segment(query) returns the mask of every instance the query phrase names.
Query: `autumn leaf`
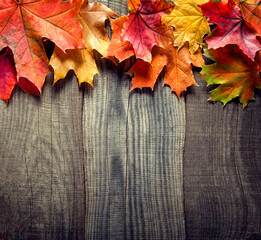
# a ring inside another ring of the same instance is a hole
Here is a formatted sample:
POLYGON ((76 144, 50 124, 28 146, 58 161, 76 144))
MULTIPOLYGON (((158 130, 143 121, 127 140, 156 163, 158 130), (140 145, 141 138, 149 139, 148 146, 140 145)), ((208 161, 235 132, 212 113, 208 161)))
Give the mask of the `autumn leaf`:
POLYGON ((238 96, 241 104, 245 107, 249 101, 254 99, 254 88, 261 88, 261 82, 259 74, 259 67, 257 63, 253 61, 249 58, 241 51, 237 45, 228 45, 224 48, 212 49, 208 50, 206 54, 209 58, 215 61, 215 63, 210 65, 203 66, 201 73, 202 78, 206 81, 208 85, 216 84, 220 84, 218 87, 211 91, 211 96, 210 100, 215 101, 219 101, 225 104, 238 96))
POLYGON ((80 10, 79 15, 80 22, 83 27, 83 35, 85 43, 85 47, 90 50, 96 49, 101 55, 106 55, 108 47, 110 43, 110 39, 108 37, 105 27, 105 20, 112 17, 117 17, 118 15, 106 6, 101 3, 96 2, 90 3, 87 1, 85 1, 80 10))
POLYGON ((54 0, 15 0, 1 0, 0 5, 0 50, 8 46, 13 52, 18 82, 23 81, 22 85, 29 80, 35 85, 39 92, 40 92, 46 76, 50 71, 47 58, 43 48, 41 39, 45 37, 53 41, 58 47, 64 51, 71 48, 78 48, 83 47, 82 30, 78 21, 75 17, 82 2, 81 0, 66 1, 66 2, 54 0))
POLYGON ((16 72, 13 61, 13 56, 12 52, 9 48, 5 48, 7 49, 4 49, 2 54, 0 54, 0 67, 1 65, 0 72, 0 99, 5 100, 3 101, 8 102, 9 99, 14 88, 17 83, 17 77, 16 72))
POLYGON ((74 70, 74 71, 77 76, 79 84, 80 85, 84 82, 89 83, 92 87, 93 85, 93 79, 94 75, 99 73, 96 64, 93 54, 93 52, 87 49, 77 50, 71 49, 73 50, 68 50, 67 49, 66 54, 56 47, 50 61, 50 65, 53 67, 54 71, 54 79, 53 84, 54 84, 61 79, 65 78, 69 70, 74 70))
POLYGON ((240 0, 236 0, 237 4, 238 3, 242 13, 244 19, 248 25, 254 29, 260 36, 261 34, 261 4, 260 0, 243 0, 245 1, 240 0))
POLYGON ((106 57, 111 58, 116 57, 120 62, 136 54, 137 60, 128 73, 134 76, 132 80, 132 89, 148 87, 153 90, 158 77, 164 68, 166 68, 164 85, 169 85, 174 92, 180 97, 181 92, 185 90, 191 85, 196 84, 194 78, 191 64, 193 63, 198 66, 204 64, 202 57, 201 51, 195 52, 195 55, 191 55, 188 49, 187 42, 180 51, 172 45, 170 28, 161 23, 161 17, 170 13, 174 6, 164 1, 159 1, 141 0, 138 5, 138 1, 128 1, 132 12, 128 15, 115 20, 111 20, 112 28, 112 40, 106 57), (164 27, 164 33, 161 32, 164 27), (166 31, 169 35, 166 37, 166 31), (163 40, 159 43, 157 42, 163 40))
POLYGON ((201 49, 197 49, 199 50, 193 55, 191 55, 187 46, 183 46, 179 51, 177 47, 170 47, 169 51, 167 51, 168 60, 168 64, 166 67, 164 79, 164 84, 170 86, 172 91, 174 91, 177 95, 179 99, 180 97, 181 92, 186 91, 189 86, 193 85, 197 85, 194 79, 194 77, 191 64, 195 65, 194 66, 200 67, 205 64, 204 63, 201 52, 201 49))
POLYGON ((193 85, 197 85, 194 79, 191 63, 192 65, 201 67, 204 63, 200 49, 193 55, 190 54, 187 44, 179 50, 171 44, 167 50, 158 47, 154 47, 152 52, 153 54, 152 63, 150 64, 142 60, 138 60, 129 71, 129 74, 133 73, 132 86, 131 90, 138 88, 148 87, 153 90, 154 86, 159 75, 165 66, 164 84, 170 86, 172 91, 176 93, 179 98, 181 93, 181 92, 185 91, 189 86, 193 85))
POLYGON ((15 86, 17 85, 21 87, 23 91, 28 92, 26 93, 31 94, 40 95, 40 93, 36 86, 29 81, 28 79, 24 78, 20 78, 20 80, 18 83, 17 79, 17 75, 15 67, 14 62, 13 54, 10 48, 5 48, 1 51, 0 58, 0 67, 1 65, 0 72, 0 99, 4 100, 7 103, 15 86))
POLYGON ((162 17, 162 21, 166 24, 175 28, 173 32, 175 41, 174 42, 174 46, 176 46, 180 49, 188 40, 189 43, 189 50, 193 55, 198 49, 203 42, 203 38, 205 35, 210 33, 209 25, 206 18, 203 14, 201 10, 197 5, 208 2, 208 0, 174 0, 176 5, 174 9, 171 14, 162 17))
POLYGON ((32 94, 35 95, 40 96, 40 92, 38 88, 30 81, 26 78, 22 78, 24 77, 20 78, 18 83, 17 84, 22 90, 28 94, 32 94))
POLYGON ((256 38, 256 34, 253 30, 249 28, 245 21, 239 8, 233 1, 234 0, 230 0, 226 3, 221 2, 215 3, 211 1, 200 6, 203 13, 206 16, 214 23, 218 25, 217 26, 212 35, 208 38, 206 40, 208 44, 209 48, 217 48, 222 47, 228 44, 236 44, 240 47, 243 52, 253 60, 257 51, 261 48, 261 45, 256 38))
POLYGON ((111 42, 108 48, 108 51, 106 57, 111 59, 111 57, 116 57, 119 61, 120 62, 124 60, 129 58, 135 54, 131 43, 127 41, 121 41, 121 39, 120 35, 124 24, 127 18, 127 16, 124 16, 114 20, 112 19, 110 19, 112 30, 112 37, 111 42))
POLYGON ((128 3, 130 11, 132 11, 138 9, 138 6, 140 2, 140 0, 128 0, 128 3))
POLYGON ((129 75, 133 75, 134 73, 134 76, 132 80, 132 87, 130 91, 134 89, 139 88, 141 89, 145 87, 149 87, 152 91, 153 89, 158 77, 162 71, 164 67, 168 62, 168 58, 165 50, 161 48, 155 46, 152 51, 152 62, 150 63, 140 59, 136 61, 134 65, 131 68, 128 73, 129 75))
POLYGON ((163 0, 157 0, 153 1, 149 0, 140 0, 140 4, 139 4, 137 9, 134 8, 132 12, 128 16, 125 21, 123 27, 121 34, 121 41, 128 41, 132 44, 136 57, 145 60, 143 61, 151 62, 151 51, 154 45, 156 45, 164 48, 165 47, 172 43, 171 30, 161 22, 161 17, 164 15, 169 14, 174 7, 174 5, 163 0))
POLYGON ((94 49, 101 53, 103 55, 105 55, 110 42, 105 27, 105 20, 110 17, 119 16, 103 4, 95 2, 91 3, 85 1, 82 6, 79 13, 79 20, 83 28, 83 36, 85 44, 86 49, 79 49, 67 50, 65 54, 56 47, 50 61, 50 65, 54 68, 54 84, 59 80, 65 78, 69 70, 73 70, 77 76, 80 86, 82 82, 86 82, 93 86, 93 78, 95 74, 98 74, 98 71, 94 57, 93 52, 94 49))

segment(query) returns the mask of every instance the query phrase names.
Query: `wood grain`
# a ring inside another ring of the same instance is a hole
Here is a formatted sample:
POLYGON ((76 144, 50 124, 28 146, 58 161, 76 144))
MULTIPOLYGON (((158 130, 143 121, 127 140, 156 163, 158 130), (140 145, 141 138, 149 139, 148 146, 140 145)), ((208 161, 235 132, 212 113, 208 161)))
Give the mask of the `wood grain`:
POLYGON ((182 163, 185 134, 185 105, 183 100, 179 101, 177 97, 172 93, 168 87, 163 87, 163 79, 161 79, 155 88, 155 93, 143 91, 137 91, 130 95, 127 128, 127 146, 126 197, 127 219, 127 239, 185 239, 184 211, 183 206, 183 167, 182 163))
POLYGON ((260 114, 261 106, 261 96, 259 91, 256 97, 256 101, 252 103, 243 111, 242 106, 238 103, 230 103, 224 109, 220 103, 212 104, 206 101, 208 94, 206 87, 206 83, 198 78, 198 82, 202 86, 193 88, 186 99, 186 136, 184 158, 184 187, 186 226, 187 239, 261 239, 261 231, 260 227, 261 217, 261 195, 260 191, 261 181, 261 147, 260 149, 261 137, 260 133, 261 125, 261 118, 260 114))
POLYGON ((82 128, 82 95, 78 88, 78 84, 75 78, 71 76, 62 86, 51 88, 50 77, 44 87, 41 99, 16 90, 8 106, 1 102, 0 129, 1 136, 0 141, 0 164, 1 168, 0 181, 0 207, 1 211, 0 226, 0 233, 10 239, 75 239, 84 237, 84 197, 83 193, 84 187, 83 175, 82 128))
MULTIPOLYGON (((87 208, 88 208, 86 232, 88 239, 185 239, 185 232, 183 203, 182 160, 185 133, 185 108, 184 101, 179 101, 175 95, 171 93, 169 88, 156 87, 155 95, 148 91, 137 91, 129 94, 130 84, 129 77, 123 74, 121 70, 115 67, 107 61, 103 60, 101 66, 101 74, 95 83, 94 89, 87 88, 84 99, 84 145, 86 149, 86 173, 88 184, 87 208)), ((159 86, 163 83, 161 78, 159 86)))
POLYGON ((88 183, 88 192, 86 201, 88 210, 86 225, 86 233, 88 239, 124 239, 124 233, 125 214, 124 197, 125 168, 126 146, 125 148, 126 140, 126 118, 129 83, 129 79, 122 79, 118 73, 116 67, 110 62, 105 60, 101 60, 100 71, 100 76, 94 83, 94 89, 89 88, 85 91, 83 111, 84 121, 84 141, 86 174, 88 183))
MULTIPOLYGON (((41 98, 30 96, 16 89, 8 106, 4 102, 0 102, 0 239, 118 239, 261 239, 261 147, 260 122, 261 96, 259 92, 255 103, 250 103, 245 112, 238 103, 229 104, 224 108, 219 104, 211 104, 206 101, 208 95, 204 82, 198 78, 199 87, 191 87, 188 95, 178 100, 168 87, 163 87, 163 79, 161 75, 153 93, 149 89, 138 90, 128 93, 131 86, 130 79, 124 72, 130 65, 131 61, 127 61, 117 67, 107 60, 103 59, 95 53, 100 75, 95 77, 94 88, 86 85, 79 89, 75 76, 71 73, 55 86, 51 88, 52 76, 48 76, 41 98)), ((102 1, 120 15, 128 14, 127 0, 102 1)))

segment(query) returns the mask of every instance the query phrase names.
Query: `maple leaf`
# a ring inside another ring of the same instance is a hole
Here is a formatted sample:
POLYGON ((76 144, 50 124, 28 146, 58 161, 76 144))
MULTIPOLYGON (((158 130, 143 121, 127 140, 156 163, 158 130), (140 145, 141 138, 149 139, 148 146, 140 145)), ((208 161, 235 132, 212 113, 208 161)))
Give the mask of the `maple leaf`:
POLYGON ((94 75, 99 73, 96 64, 93 54, 93 52, 87 49, 77 50, 68 50, 67 49, 66 54, 59 49, 60 48, 55 48, 54 52, 51 58, 50 63, 54 70, 54 79, 53 84, 54 84, 61 79, 65 78, 69 70, 74 70, 75 73, 78 79, 79 85, 80 85, 84 82, 86 82, 93 86, 93 79, 94 75))
POLYGON ((180 49, 188 40, 189 43, 189 50, 193 55, 198 49, 203 42, 204 35, 209 34, 210 30, 209 25, 206 18, 203 14, 201 10, 197 5, 208 2, 208 0, 174 0, 176 5, 174 9, 171 14, 162 17, 162 21, 166 24, 175 28, 173 32, 175 41, 174 40, 174 45, 180 49))
POLYGON ((209 47, 215 49, 224 46, 228 44, 236 44, 240 47, 243 52, 253 60, 257 51, 261 48, 261 45, 256 38, 256 34, 253 30, 249 28, 245 21, 239 8, 232 0, 227 0, 229 1, 225 3, 221 2, 215 3, 211 1, 200 6, 203 13, 206 16, 214 23, 217 24, 217 27, 209 38, 206 39, 209 47))
POLYGON ((111 57, 116 57, 119 61, 120 62, 131 57, 131 56, 135 55, 133 48, 131 43, 127 41, 121 41, 121 32, 124 24, 127 18, 127 16, 124 16, 114 20, 112 19, 110 19, 110 21, 112 29, 112 37, 111 42, 108 48, 108 51, 106 57, 113 60, 111 57))
POLYGON ((118 17, 118 15, 109 8, 101 3, 96 2, 90 3, 87 1, 85 1, 80 10, 79 15, 80 22, 83 27, 83 36, 85 43, 86 48, 91 50, 95 49, 102 55, 106 55, 108 47, 110 43, 110 39, 108 37, 105 27, 105 20, 112 17, 118 17))
POLYGON ((154 86, 159 75, 165 66, 164 84, 170 86, 172 91, 174 91, 177 95, 179 99, 181 92, 185 91, 189 86, 193 85, 197 85, 194 79, 191 63, 195 66, 200 66, 204 64, 203 58, 200 50, 193 55, 190 54, 187 44, 179 50, 171 44, 167 50, 160 48, 154 47, 152 52, 153 56, 151 64, 142 60, 138 60, 132 67, 129 72, 129 74, 134 73, 134 77, 132 80, 132 86, 131 90, 138 88, 148 87, 153 90, 154 86))
POLYGON ((2 50, 0 56, 0 67, 1 65, 0 72, 0 99, 4 100, 7 103, 15 86, 17 85, 21 87, 23 91, 28 92, 26 93, 30 94, 40 95, 40 93, 36 86, 30 82, 30 81, 25 78, 22 77, 18 83, 17 79, 17 75, 14 63, 14 60, 12 51, 7 47, 2 50))
POLYGON ((110 42, 105 27, 105 20, 110 17, 119 16, 103 4, 97 2, 89 3, 85 1, 80 9, 78 17, 80 22, 83 27, 83 36, 85 44, 86 49, 79 49, 67 50, 65 54, 56 47, 51 58, 50 63, 54 70, 54 84, 59 80, 65 78, 65 77, 69 70, 73 70, 77 76, 80 86, 82 82, 86 82, 93 86, 93 78, 95 74, 98 74, 98 70, 96 64, 93 54, 94 49, 101 53, 103 55, 105 55, 110 42))
POLYGON ((249 58, 241 51, 237 45, 227 45, 226 47, 215 49, 217 50, 211 49, 206 52, 207 57, 208 57, 216 62, 210 65, 203 66, 201 74, 202 78, 206 81, 208 85, 217 84, 221 84, 217 88, 211 91, 211 96, 210 100, 215 101, 220 101, 225 104, 238 96, 241 104, 245 107, 250 100, 254 99, 254 88, 261 88, 261 82, 259 74, 259 68, 258 63, 253 61, 249 58))
POLYGON ((136 10, 137 9, 140 2, 140 0, 128 0, 128 3, 130 11, 136 10))
POLYGON ((261 34, 261 26, 260 28, 261 22, 261 4, 260 0, 243 0, 245 1, 240 0, 236 0, 240 8, 244 19, 248 25, 254 29, 260 36, 261 34))
POLYGON ((81 0, 75 0, 68 2, 53 0, 15 0, 1 0, 0 5, 0 50, 8 46, 12 51, 14 55, 14 59, 17 75, 18 82, 25 82, 25 79, 30 80, 37 88, 40 92, 46 76, 49 72, 48 60, 42 45, 41 39, 45 37, 55 42, 56 45, 64 51, 66 49, 83 47, 81 27, 78 21, 75 17, 81 4, 81 0))
POLYGON ((192 85, 197 85, 194 79, 194 77, 191 64, 195 65, 194 66, 200 67, 205 64, 204 63, 201 52, 201 49, 197 49, 199 50, 193 55, 191 55, 187 46, 185 44, 179 51, 177 47, 172 47, 171 46, 170 51, 167 52, 168 58, 168 64, 166 67, 164 79, 164 84, 170 86, 172 91, 174 91, 177 95, 179 99, 180 97, 181 92, 186 91, 187 88, 192 85))
POLYGON ((151 51, 154 45, 162 47, 167 47, 172 41, 171 33, 171 29, 161 22, 161 17, 164 15, 169 14, 174 7, 174 5, 163 0, 157 0, 153 1, 149 0, 140 0, 140 4, 139 4, 137 9, 134 8, 132 12, 128 15, 122 29, 121 36, 121 41, 128 41, 132 44, 136 57, 145 60, 143 61, 151 62, 151 51))
POLYGON ((8 102, 9 99, 14 88, 17 83, 17 77, 16 72, 13 61, 13 56, 12 52, 9 48, 5 48, 7 49, 4 49, 2 54, 0 54, 0 67, 1 65, 0 72, 0 99, 5 100, 3 101, 8 102))
POLYGON ((152 51, 152 59, 151 63, 145 61, 140 59, 138 59, 128 72, 129 76, 134 74, 134 76, 132 80, 132 87, 130 91, 137 88, 143 89, 141 88, 147 87, 151 88, 152 91, 153 89, 158 77, 163 69, 166 64, 167 66, 168 60, 168 58, 165 50, 161 48, 155 46, 152 51))

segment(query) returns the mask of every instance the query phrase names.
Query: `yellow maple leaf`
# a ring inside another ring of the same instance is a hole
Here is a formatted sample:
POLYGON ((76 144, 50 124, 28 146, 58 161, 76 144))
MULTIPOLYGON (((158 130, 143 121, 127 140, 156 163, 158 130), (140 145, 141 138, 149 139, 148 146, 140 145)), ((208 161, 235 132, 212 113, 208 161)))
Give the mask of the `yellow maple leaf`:
POLYGON ((65 78, 69 70, 74 70, 80 84, 86 82, 93 86, 93 78, 95 74, 98 74, 98 70, 94 59, 93 50, 97 50, 100 54, 105 55, 110 42, 105 27, 105 20, 110 17, 119 16, 103 4, 97 2, 89 3, 85 0, 81 8, 79 13, 78 18, 83 28, 83 37, 85 44, 85 49, 76 49, 68 50, 64 53, 56 46, 49 64, 54 68, 54 84, 59 80, 65 78))
POLYGON ((67 50, 66 53, 65 53, 58 48, 56 46, 54 52, 50 61, 50 65, 54 68, 54 80, 53 84, 54 84, 61 79, 65 78, 69 70, 74 70, 75 73, 78 79, 79 85, 80 85, 84 82, 86 82, 93 86, 93 79, 94 75, 99 73, 96 64, 93 54, 93 52, 88 50, 89 49, 77 49, 67 50))
POLYGON ((208 2, 208 0, 174 0, 176 5, 174 9, 171 14, 162 17, 162 21, 166 24, 175 28, 173 32, 174 36, 174 46, 176 46, 180 49, 187 41, 189 44, 189 51, 193 54, 195 53, 203 42, 203 38, 205 34, 209 34, 210 30, 209 25, 206 18, 203 14, 201 10, 198 5, 208 2))

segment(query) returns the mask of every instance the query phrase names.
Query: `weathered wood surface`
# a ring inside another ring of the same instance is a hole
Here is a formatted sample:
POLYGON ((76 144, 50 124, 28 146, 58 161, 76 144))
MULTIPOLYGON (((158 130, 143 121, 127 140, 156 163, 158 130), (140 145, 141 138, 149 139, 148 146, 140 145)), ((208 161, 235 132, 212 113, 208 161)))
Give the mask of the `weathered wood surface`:
POLYGON ((256 95, 256 101, 250 104, 243 112, 241 104, 235 103, 229 104, 223 109, 220 104, 210 104, 206 102, 208 95, 204 81, 198 78, 198 82, 202 86, 198 88, 192 87, 189 94, 186 99, 186 137, 183 163, 184 173, 184 193, 187 239, 261 239, 261 195, 260 191, 261 181, 261 118, 260 114, 261 110, 261 95, 259 91, 256 95))
POLYGON ((89 189, 87 222, 86 227, 87 239, 162 239, 166 238, 173 239, 184 239, 185 233, 182 188, 182 160, 185 132, 185 108, 184 101, 179 102, 170 92, 168 88, 161 88, 162 80, 157 86, 154 95, 147 92, 134 92, 129 94, 130 85, 129 78, 107 63, 102 66, 102 73, 93 90, 88 90, 84 99, 84 145, 86 149, 86 173, 89 189))
MULTIPOLYGON (((153 93, 147 90, 130 92, 130 79, 121 72, 128 62, 119 69, 108 61, 99 59, 100 76, 94 81, 94 89, 88 86, 79 89, 76 78, 71 74, 55 87, 51 87, 52 76, 48 77, 41 99, 26 94, 17 89, 8 106, 0 102, 0 232, 0 239, 246 239, 261 239, 261 195, 260 191, 261 177, 261 140, 260 127, 261 93, 257 93, 256 102, 249 105, 244 112, 238 103, 229 104, 224 108, 219 104, 212 104, 207 102, 208 95, 205 83, 199 79, 200 87, 192 87, 187 95, 180 100, 166 87, 162 88, 163 80, 161 76, 153 93)), ((120 15, 128 13, 126 0, 102 1, 120 15)))

